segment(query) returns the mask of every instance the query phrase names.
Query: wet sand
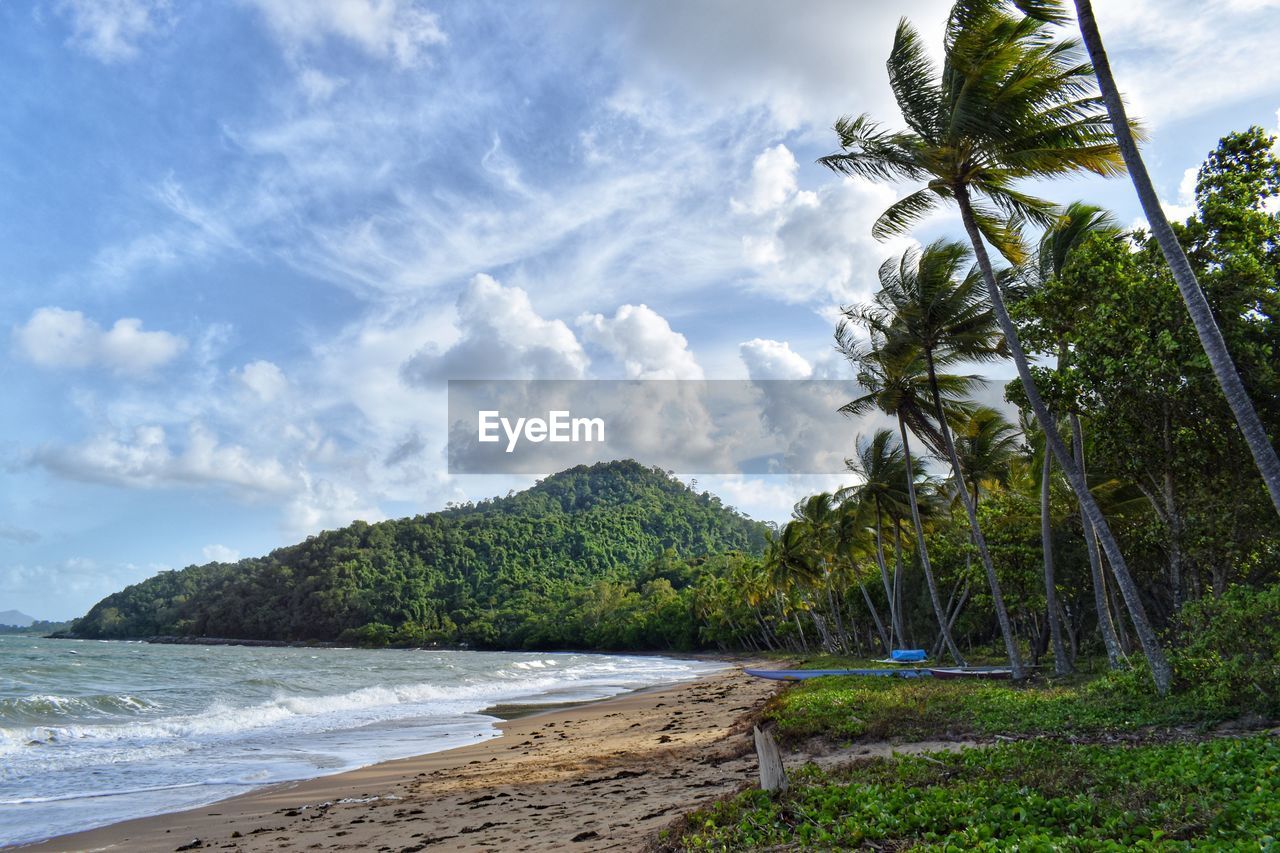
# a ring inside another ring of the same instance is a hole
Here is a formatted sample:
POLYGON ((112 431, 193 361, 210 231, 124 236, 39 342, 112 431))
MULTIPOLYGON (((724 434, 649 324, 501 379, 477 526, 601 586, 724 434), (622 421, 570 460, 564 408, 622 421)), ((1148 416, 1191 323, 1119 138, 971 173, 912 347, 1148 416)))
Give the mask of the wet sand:
POLYGON ((756 762, 749 729, 757 711, 779 684, 747 677, 737 667, 699 680, 594 703, 515 718, 499 724, 504 736, 453 750, 379 764, 332 776, 269 787, 197 809, 124 822, 19 848, 32 851, 325 850, 414 851, 491 850, 636 850, 680 813, 732 791, 755 778, 756 762))

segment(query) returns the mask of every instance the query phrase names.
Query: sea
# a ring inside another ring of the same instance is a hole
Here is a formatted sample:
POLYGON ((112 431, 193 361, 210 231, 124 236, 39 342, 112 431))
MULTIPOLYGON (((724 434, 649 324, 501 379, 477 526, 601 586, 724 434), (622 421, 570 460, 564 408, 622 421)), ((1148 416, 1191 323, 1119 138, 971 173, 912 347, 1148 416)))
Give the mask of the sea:
POLYGON ((125 820, 198 806, 274 783, 336 773, 387 760, 445 750, 499 736, 495 706, 539 706, 596 700, 643 688, 686 681, 724 667, 714 662, 663 657, 598 654, 171 645, 0 636, 0 846, 37 840, 125 820))

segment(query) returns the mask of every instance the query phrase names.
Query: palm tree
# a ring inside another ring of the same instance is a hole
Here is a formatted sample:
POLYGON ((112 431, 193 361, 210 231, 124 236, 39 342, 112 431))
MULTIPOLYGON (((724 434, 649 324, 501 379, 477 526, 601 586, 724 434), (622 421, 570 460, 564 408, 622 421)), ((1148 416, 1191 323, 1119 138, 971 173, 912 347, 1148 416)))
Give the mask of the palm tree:
POLYGON ((1024 423, 1023 430, 1029 442, 1034 470, 1035 457, 1039 457, 1040 480, 1039 485, 1043 566, 1045 585, 1047 618, 1054 654, 1056 675, 1063 676, 1070 674, 1072 667, 1066 651, 1058 609, 1052 536, 1051 496, 1052 474, 1051 456, 1045 445, 1042 433, 1034 428, 1034 423, 1024 423))
POLYGON ((900 444, 896 443, 890 430, 878 429, 868 440, 860 436, 855 441, 856 457, 845 460, 846 469, 862 477, 863 483, 850 493, 872 512, 875 541, 875 555, 890 613, 891 636, 888 643, 891 647, 895 638, 900 641, 904 636, 902 617, 894 592, 895 584, 891 583, 884 552, 883 529, 885 515, 894 516, 905 510, 909 497, 904 486, 907 470, 900 444))
MULTIPOLYGON (((869 552, 874 553, 878 550, 880 521, 873 500, 868 500, 865 494, 855 489, 846 491, 841 495, 840 512, 835 531, 835 542, 838 553, 845 556, 850 574, 858 586, 876 629, 886 656, 890 654, 893 648, 880 616, 866 588, 860 557, 869 552), (876 541, 874 545, 870 540, 872 527, 870 516, 873 511, 878 516, 874 522, 876 541)), ((880 550, 880 563, 887 590, 887 571, 883 570, 882 550, 880 550)))
MULTIPOLYGON (((917 467, 912 458, 908 434, 908 422, 918 435, 927 435, 936 443, 942 435, 925 413, 928 404, 925 396, 935 382, 941 385, 945 380, 949 401, 955 406, 957 396, 962 395, 976 380, 972 377, 936 377, 933 383, 926 376, 923 361, 918 352, 903 350, 892 354, 883 348, 865 348, 858 345, 849 333, 844 320, 836 331, 838 348, 856 365, 858 382, 868 392, 842 407, 841 412, 850 415, 864 414, 875 408, 897 417, 905 465, 909 506, 916 535, 920 561, 941 635, 950 654, 957 665, 964 665, 964 660, 948 628, 947 619, 929 558, 915 487, 917 467)), ((943 409, 943 424, 947 412, 943 409)))
POLYGON ((796 504, 793 510, 793 519, 806 534, 813 561, 819 570, 814 582, 821 581, 828 613, 835 624, 835 633, 832 637, 823 625, 821 632, 829 636, 831 651, 843 651, 847 638, 842 615, 836 601, 834 588, 839 554, 839 528, 842 515, 837 498, 830 493, 822 492, 805 499, 796 504))
POLYGON ((1046 22, 1006 12, 1004 0, 960 0, 953 8, 946 26, 943 69, 937 73, 912 25, 900 22, 888 63, 890 82, 909 130, 888 132, 866 116, 840 119, 836 125, 842 150, 818 161, 838 172, 874 179, 925 181, 925 186, 892 205, 876 222, 872 233, 880 238, 903 232, 943 201, 956 201, 995 314, 1031 406, 1055 458, 1098 535, 1129 610, 1160 693, 1167 693, 1173 679, 1170 667, 1121 552, 1034 383, 1027 360, 1006 307, 984 239, 1015 264, 1025 259, 1019 228, 1024 219, 1047 226, 1055 215, 1052 204, 1017 190, 1019 179, 1051 177, 1084 170, 1103 175, 1120 174, 1124 166, 1098 97, 1092 91, 1092 68, 1079 58, 1077 42, 1054 39, 1046 22))
POLYGON ((918 352, 923 355, 936 420, 946 458, 951 464, 956 491, 967 513, 971 533, 988 580, 994 608, 1015 678, 1024 678, 1022 662, 994 566, 976 515, 976 507, 965 487, 965 477, 947 420, 937 382, 937 364, 995 359, 1000 354, 997 326, 983 293, 980 273, 975 268, 960 274, 971 253, 963 244, 938 240, 921 251, 912 250, 883 263, 878 274, 882 286, 872 306, 860 312, 860 318, 873 334, 883 337, 886 350, 905 355, 918 352))
MULTIPOLYGON (((1119 226, 1108 212, 1099 207, 1080 202, 1072 202, 1065 210, 1061 218, 1045 230, 1037 247, 1036 261, 1024 271, 1025 284, 1033 290, 1051 279, 1060 277, 1073 250, 1092 234, 1119 234, 1119 226)), ((1090 566, 1099 631, 1102 636, 1110 668, 1115 669, 1121 666, 1123 654, 1107 600, 1106 581, 1098 551, 1094 529, 1082 511, 1081 516, 1083 534, 1090 566)), ((1052 317, 1040 316, 1039 321, 1051 327, 1050 332, 1056 337, 1057 371, 1061 377, 1069 363, 1070 353, 1065 342, 1075 311, 1075 306, 1064 306, 1062 311, 1052 317)), ((1073 458, 1087 479, 1080 419, 1074 403, 1068 401, 1067 412, 1071 433, 1073 458)), ((1051 457, 1046 452, 1044 466, 1051 464, 1051 457)))
MULTIPOLYGON (((1111 69, 1090 0, 1074 0, 1079 26, 1120 151, 1150 228, 1169 266, 1215 376, 1249 447, 1276 510, 1280 515, 1280 460, 1245 388, 1205 295, 1168 221, 1141 156, 1133 130, 1111 69)), ((1057 3, 1050 0, 1036 0, 1023 9, 1038 20, 1057 23, 1069 20, 1057 3)))

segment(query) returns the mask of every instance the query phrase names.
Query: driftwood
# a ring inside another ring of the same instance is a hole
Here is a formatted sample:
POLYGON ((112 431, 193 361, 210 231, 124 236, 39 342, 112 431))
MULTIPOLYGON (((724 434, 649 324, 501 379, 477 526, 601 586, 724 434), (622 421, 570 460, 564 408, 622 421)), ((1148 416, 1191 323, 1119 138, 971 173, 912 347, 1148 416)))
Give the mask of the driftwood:
POLYGON ((762 731, 759 727, 753 727, 754 740, 759 763, 760 785, 762 790, 770 792, 782 792, 787 790, 788 783, 779 748, 774 738, 771 727, 762 731))

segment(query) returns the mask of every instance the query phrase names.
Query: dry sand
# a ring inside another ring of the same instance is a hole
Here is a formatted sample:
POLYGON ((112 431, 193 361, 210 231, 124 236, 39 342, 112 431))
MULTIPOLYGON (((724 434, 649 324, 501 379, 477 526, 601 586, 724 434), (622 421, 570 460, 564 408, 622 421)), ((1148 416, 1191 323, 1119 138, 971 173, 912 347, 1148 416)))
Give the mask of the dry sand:
POLYGON ((680 813, 732 791, 755 778, 756 763, 750 735, 751 721, 779 684, 748 677, 736 668, 693 682, 511 720, 501 724, 503 737, 444 752, 384 763, 328 777, 275 786, 189 811, 130 821, 50 840, 23 850, 206 851, 319 850, 417 851, 484 850, 636 850, 680 813))

